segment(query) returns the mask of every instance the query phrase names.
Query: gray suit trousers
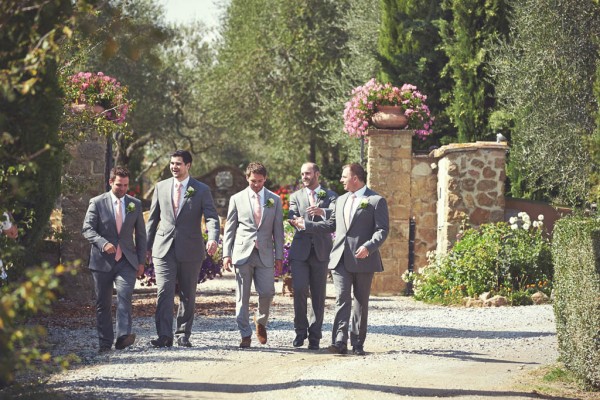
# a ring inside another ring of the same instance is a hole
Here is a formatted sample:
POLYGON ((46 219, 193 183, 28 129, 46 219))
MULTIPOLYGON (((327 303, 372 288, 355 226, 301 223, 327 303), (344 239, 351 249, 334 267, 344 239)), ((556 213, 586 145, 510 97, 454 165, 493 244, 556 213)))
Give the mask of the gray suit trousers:
POLYGON ((158 336, 166 336, 173 339, 173 311, 176 282, 179 284, 179 306, 177 314, 177 326, 175 334, 182 335, 189 338, 192 332, 195 308, 195 301, 198 278, 202 263, 200 262, 183 262, 177 261, 174 249, 174 245, 163 258, 153 258, 157 287, 157 307, 155 315, 156 328, 158 336))
POLYGON ((117 296, 116 319, 116 330, 117 338, 131 333, 132 329, 132 296, 135 284, 136 276, 136 270, 130 264, 124 256, 111 270, 107 272, 103 271, 91 270, 94 281, 94 285, 96 296, 96 306, 97 328, 100 346, 112 346, 115 338, 113 329, 112 310, 113 282, 116 289, 117 296))
POLYGON ((319 261, 315 254, 314 248, 311 248, 309 257, 306 261, 295 260, 291 260, 291 265, 294 300, 294 325, 296 334, 301 335, 313 340, 320 340, 322 337, 322 328, 324 313, 328 268, 328 260, 323 261, 319 261), (311 306, 310 313, 307 317, 308 300, 309 294, 311 299, 311 306))
POLYGON ((249 302, 251 291, 251 285, 253 281, 255 288, 258 295, 258 311, 255 315, 256 321, 265 327, 267 326, 271 303, 275 294, 274 279, 274 268, 265 266, 261 260, 258 250, 254 249, 251 254, 248 260, 245 264, 235 265, 236 281, 237 285, 236 290, 236 321, 242 337, 247 337, 252 335, 252 329, 249 323, 249 302))
POLYGON ((350 337, 352 346, 363 346, 367 334, 368 304, 370 295, 371 283, 375 273, 354 273, 348 272, 344 266, 343 262, 340 262, 336 268, 332 270, 333 279, 336 290, 336 308, 332 333, 332 343, 339 342, 347 343, 350 318, 351 316, 351 333, 350 337), (354 296, 354 300, 352 300, 352 291, 354 296))

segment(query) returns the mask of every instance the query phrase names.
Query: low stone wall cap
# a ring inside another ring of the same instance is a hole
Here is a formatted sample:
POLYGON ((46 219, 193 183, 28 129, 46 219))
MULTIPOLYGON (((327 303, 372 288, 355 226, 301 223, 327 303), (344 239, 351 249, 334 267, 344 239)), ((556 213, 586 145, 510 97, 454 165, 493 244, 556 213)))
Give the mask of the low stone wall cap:
POLYGON ((436 158, 440 158, 450 153, 461 152, 468 152, 480 150, 499 150, 506 151, 509 147, 506 143, 488 142, 482 141, 478 141, 474 143, 454 143, 446 145, 434 150, 429 155, 436 158))

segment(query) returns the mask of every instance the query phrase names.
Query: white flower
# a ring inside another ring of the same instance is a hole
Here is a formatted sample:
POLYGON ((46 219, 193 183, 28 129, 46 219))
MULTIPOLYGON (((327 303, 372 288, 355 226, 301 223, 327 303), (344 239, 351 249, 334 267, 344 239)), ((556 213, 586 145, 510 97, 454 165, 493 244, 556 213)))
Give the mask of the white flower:
POLYGON ((534 228, 538 228, 539 226, 539 222, 537 221, 533 221, 532 225, 534 228))
POLYGON ((544 219, 544 215, 540 214, 538 217, 538 219, 539 221, 543 221, 544 219))
POLYGON ((512 224, 511 227, 512 230, 514 230, 518 229, 518 225, 516 224, 512 224))
POLYGON ((523 225, 523 229, 526 230, 528 230, 530 228, 530 224, 528 223, 524 223, 523 225))
POLYGON ((530 218, 528 214, 527 213, 523 213, 525 214, 522 217, 523 221, 525 222, 529 222, 530 220, 530 218))
POLYGON ((522 216, 527 214, 525 212, 520 212, 516 215, 521 218, 524 217, 522 216))
POLYGON ((515 224, 517 222, 517 218, 516 217, 512 217, 509 219, 509 223, 511 224, 515 224))

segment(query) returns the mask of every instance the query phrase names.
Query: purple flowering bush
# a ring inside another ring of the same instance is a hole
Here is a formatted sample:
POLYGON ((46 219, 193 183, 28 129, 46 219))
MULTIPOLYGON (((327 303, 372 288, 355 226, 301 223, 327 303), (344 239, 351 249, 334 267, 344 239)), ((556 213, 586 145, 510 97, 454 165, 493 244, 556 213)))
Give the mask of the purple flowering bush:
POLYGON ((417 90, 417 86, 406 84, 399 88, 393 86, 389 83, 381 84, 373 78, 364 85, 352 90, 352 98, 345 104, 344 117, 344 131, 353 137, 361 138, 365 135, 371 123, 371 118, 376 111, 377 105, 388 105, 399 106, 403 113, 408 119, 408 128, 416 130, 416 134, 419 138, 424 139, 433 132, 431 128, 434 120, 426 103, 427 97, 417 90))
MULTIPOLYGON (((222 278, 222 269, 223 265, 222 254, 222 240, 219 238, 217 250, 213 256, 207 256, 203 262, 201 268, 198 278, 198 283, 202 283, 209 279, 211 280, 218 276, 222 278)), ((144 275, 140 278, 142 286, 151 286, 156 285, 156 281, 153 261, 148 259, 145 266, 144 275)), ((206 232, 203 234, 205 242, 208 240, 208 236, 206 232)))

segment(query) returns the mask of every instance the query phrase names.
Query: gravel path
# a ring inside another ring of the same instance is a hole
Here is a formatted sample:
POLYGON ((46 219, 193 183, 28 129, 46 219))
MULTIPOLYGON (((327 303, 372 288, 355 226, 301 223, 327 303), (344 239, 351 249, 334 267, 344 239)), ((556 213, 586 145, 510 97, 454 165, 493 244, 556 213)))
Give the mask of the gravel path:
MULTIPOLYGON (((292 298, 278 294, 275 298, 268 330, 269 342, 261 346, 254 337, 251 349, 238 350, 239 336, 232 311, 234 280, 230 275, 200 285, 199 303, 220 305, 207 316, 197 315, 191 340, 194 348, 153 349, 148 343, 155 335, 153 317, 136 317, 133 323, 138 338, 133 347, 98 356, 96 334, 91 314, 85 326, 75 330, 69 327, 49 326, 49 335, 56 354, 77 353, 83 361, 68 371, 52 376, 47 386, 72 398, 226 399, 233 398, 264 399, 276 397, 280 399, 313 398, 325 399, 388 398, 433 398, 446 397, 476 399, 490 398, 513 399, 547 398, 515 384, 515 379, 540 365, 553 363, 558 357, 553 313, 550 305, 538 306, 490 308, 452 308, 426 305, 405 297, 375 297, 370 300, 369 333, 365 344, 366 356, 333 355, 324 350, 294 349, 291 344, 294 337, 292 298)), ((329 284, 322 346, 328 346, 333 316, 334 287, 329 284)))

